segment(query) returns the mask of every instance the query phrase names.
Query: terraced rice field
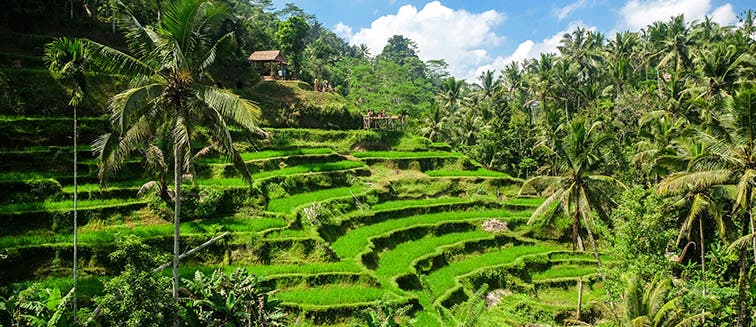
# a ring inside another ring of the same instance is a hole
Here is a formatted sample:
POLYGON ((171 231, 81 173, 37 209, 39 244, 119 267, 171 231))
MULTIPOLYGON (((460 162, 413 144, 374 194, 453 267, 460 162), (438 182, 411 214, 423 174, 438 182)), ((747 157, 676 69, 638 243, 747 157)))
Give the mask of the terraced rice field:
MULTIPOLYGON (((521 296, 537 296, 541 305, 568 315, 574 304, 574 283, 582 278, 588 290, 584 301, 599 301, 603 292, 590 256, 569 253, 567 245, 523 236, 526 230, 520 228, 543 199, 515 197, 516 181, 506 174, 486 170, 480 167, 459 168, 470 163, 461 154, 431 149, 412 151, 343 151, 343 144, 327 146, 339 140, 361 137, 342 132, 278 130, 283 134, 296 136, 279 149, 274 145, 241 156, 254 169, 252 186, 233 173, 225 157, 203 158, 197 167, 213 173, 185 184, 198 197, 187 205, 187 217, 179 227, 186 242, 195 245, 222 232, 231 232, 225 240, 188 259, 180 273, 188 279, 198 270, 246 268, 276 290, 275 297, 295 322, 320 325, 350 325, 356 322, 354 312, 378 305, 409 306, 415 325, 442 326, 440 312, 463 302, 482 284, 507 286, 512 296, 501 303, 513 302, 521 296), (408 187, 403 175, 416 168, 426 172, 418 175, 427 186, 408 187), (396 168, 380 168, 382 178, 372 177, 378 166, 397 161, 396 168), (494 230, 484 229, 484 222, 495 220, 501 228, 494 230), (316 141, 307 142, 307 132, 316 141)), ((71 260, 60 254, 69 252, 74 238, 70 228, 73 186, 66 172, 26 171, 0 173, 0 181, 21 193, 7 196, 0 203, 0 219, 15 226, 0 234, 0 253, 21 253, 0 258, 0 281, 24 286, 33 280, 64 289, 70 287, 71 279, 44 274, 54 265, 66 270, 71 260), (25 266, 18 265, 24 253, 35 253, 36 259, 25 266)), ((136 197, 136 190, 152 178, 136 171, 134 177, 100 186, 95 179, 79 183, 78 192, 89 197, 79 201, 80 216, 79 243, 85 250, 82 254, 86 273, 79 282, 85 302, 102 290, 102 282, 112 275, 101 265, 119 236, 134 235, 168 251, 173 228, 169 219, 161 218, 160 211, 169 212, 154 198, 136 197)), ((43 151, 49 146, 39 144, 29 153, 43 151)))

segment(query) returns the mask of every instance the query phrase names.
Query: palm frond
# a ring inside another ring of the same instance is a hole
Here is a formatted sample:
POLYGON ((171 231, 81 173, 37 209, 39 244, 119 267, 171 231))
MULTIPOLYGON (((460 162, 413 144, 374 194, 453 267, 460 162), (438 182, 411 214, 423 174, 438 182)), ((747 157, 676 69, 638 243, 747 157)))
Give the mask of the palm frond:
POLYGON ((536 176, 524 182, 518 194, 520 196, 527 194, 536 194, 540 192, 549 187, 561 185, 562 183, 562 177, 554 176, 536 176))
POLYGON ((716 170, 694 172, 687 172, 673 173, 661 182, 658 189, 661 194, 669 193, 674 191, 700 189, 715 185, 723 184, 730 181, 731 171, 727 169, 722 169, 716 170))
POLYGON ((746 235, 739 238, 733 242, 728 246, 728 251, 733 252, 752 245, 754 238, 756 238, 756 233, 752 233, 747 235, 746 235))
POLYGON ((219 112, 224 118, 239 124, 244 128, 253 132, 257 131, 256 123, 259 119, 260 115, 260 108, 251 102, 236 95, 227 90, 211 86, 201 86, 198 90, 197 97, 200 101, 209 107, 219 112))
POLYGON ((556 203, 561 203, 561 206, 565 207, 569 206, 563 201, 565 201, 563 197, 566 191, 560 189, 555 192, 544 201, 532 214, 527 224, 531 224, 540 218, 541 218, 550 210, 552 210, 552 206, 556 203))

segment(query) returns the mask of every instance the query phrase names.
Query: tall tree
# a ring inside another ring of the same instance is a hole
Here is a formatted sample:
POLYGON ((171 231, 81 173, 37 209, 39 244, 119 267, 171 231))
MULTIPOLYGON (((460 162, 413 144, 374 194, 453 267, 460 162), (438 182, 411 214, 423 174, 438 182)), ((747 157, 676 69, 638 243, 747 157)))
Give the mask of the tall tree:
MULTIPOLYGON (((741 231, 740 235, 744 237, 754 232, 753 211, 753 191, 756 184, 756 88, 750 87, 737 91, 732 101, 728 101, 726 106, 727 114, 721 118, 722 128, 709 131, 699 130, 698 139, 709 149, 708 154, 703 156, 692 163, 691 168, 687 173, 673 175, 665 181, 670 187, 688 185, 698 189, 708 189, 724 184, 735 185, 736 194, 733 210, 739 217, 741 231)), ((748 247, 740 247, 739 252, 739 265, 738 326, 748 326, 750 322, 751 309, 747 306, 748 266, 748 247)), ((754 260, 756 260, 756 238, 752 242, 754 260)))
MULTIPOLYGON (((601 171, 601 167, 611 155, 607 148, 614 140, 611 136, 601 131, 601 122, 589 124, 582 119, 575 119, 562 127, 566 128, 564 140, 557 143, 555 151, 560 161, 560 176, 537 176, 524 182, 519 194, 525 194, 544 189, 548 197, 532 214, 528 224, 532 224, 540 220, 543 225, 551 224, 560 211, 567 217, 571 217, 571 223, 573 242, 583 251, 584 247, 580 233, 581 226, 585 231, 591 244, 597 265, 601 268, 602 264, 594 234, 597 227, 594 217, 594 212, 602 220, 608 221, 610 211, 614 204, 611 196, 618 188, 624 188, 623 184, 613 177, 594 173, 601 171)), ((614 309, 610 294, 607 294, 613 313, 614 309)), ((602 277, 606 282, 606 277, 602 270, 602 277)))
POLYGON ((87 51, 80 40, 65 38, 60 38, 46 45, 45 50, 45 59, 48 63, 48 69, 51 75, 68 89, 71 97, 69 105, 72 109, 73 119, 73 185, 74 189, 73 196, 73 278, 72 301, 75 320, 77 307, 76 292, 78 277, 78 208, 77 158, 78 146, 77 109, 89 95, 91 67, 87 51))
POLYGON ((95 60, 104 70, 133 75, 132 82, 129 88, 112 97, 109 109, 113 131, 99 137, 92 146, 101 161, 100 175, 102 179, 115 172, 129 155, 139 149, 154 149, 153 142, 164 142, 172 146, 172 154, 166 150, 161 156, 173 159, 174 219, 173 296, 178 297, 178 276, 181 210, 181 187, 182 175, 192 169, 194 155, 192 146, 197 137, 198 126, 206 127, 214 144, 227 153, 246 181, 251 181, 250 175, 242 159, 234 149, 227 123, 234 122, 249 130, 254 130, 259 108, 229 91, 215 86, 207 71, 217 59, 219 45, 231 39, 233 34, 218 35, 217 31, 227 14, 225 7, 208 0, 176 0, 164 5, 164 12, 158 25, 145 27, 134 19, 123 19, 121 26, 125 29, 127 42, 132 55, 89 41, 88 45, 97 56, 95 60))
POLYGON ((278 29, 275 35, 276 40, 280 48, 291 61, 291 71, 297 76, 301 75, 303 52, 306 46, 305 42, 305 38, 308 34, 310 27, 304 17, 296 16, 292 16, 287 20, 279 23, 278 29))

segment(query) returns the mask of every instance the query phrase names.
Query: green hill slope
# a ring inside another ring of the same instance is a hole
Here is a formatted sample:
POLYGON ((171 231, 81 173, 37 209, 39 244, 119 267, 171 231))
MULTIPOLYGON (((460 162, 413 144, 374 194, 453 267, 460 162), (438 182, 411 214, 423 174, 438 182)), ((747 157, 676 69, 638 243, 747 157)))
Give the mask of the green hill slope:
POLYGON ((362 124, 361 117, 356 107, 338 93, 325 93, 312 91, 312 87, 303 81, 262 81, 250 88, 237 90, 238 94, 257 103, 262 109, 261 125, 268 127, 293 127, 339 129, 353 129, 360 128, 362 124))

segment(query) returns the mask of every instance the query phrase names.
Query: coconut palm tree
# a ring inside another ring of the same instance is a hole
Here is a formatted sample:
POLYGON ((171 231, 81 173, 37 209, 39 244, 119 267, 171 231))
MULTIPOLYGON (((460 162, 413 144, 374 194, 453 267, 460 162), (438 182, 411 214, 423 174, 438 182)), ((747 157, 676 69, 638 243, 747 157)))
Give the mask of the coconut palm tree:
MULTIPOLYGON (((623 184, 611 176, 595 174, 611 155, 607 150, 614 139, 600 130, 602 124, 598 122, 589 125, 584 119, 578 118, 561 127, 567 131, 564 139, 558 142, 554 149, 560 162, 559 176, 538 176, 525 181, 519 195, 531 193, 536 190, 543 190, 548 196, 544 203, 535 210, 528 221, 528 225, 538 221, 549 225, 560 211, 567 217, 571 217, 573 248, 577 245, 581 252, 584 248, 580 232, 581 227, 586 231, 597 264, 601 269, 602 265, 593 231, 597 228, 594 218, 594 212, 601 220, 608 220, 610 210, 614 203, 610 195, 620 188, 626 188, 623 184)), ((606 294, 612 308, 611 296, 606 294)), ((601 272, 602 279, 606 280, 605 274, 601 272)))
POLYGON ((89 77, 91 70, 87 51, 80 40, 66 38, 60 38, 46 45, 45 50, 45 59, 48 64, 48 69, 51 75, 68 89, 71 97, 69 105, 72 109, 73 119, 73 191, 73 279, 72 298, 74 318, 76 314, 76 291, 78 276, 77 262, 78 258, 78 214, 77 153, 78 144, 77 117, 77 109, 89 95, 90 82, 89 77))
MULTIPOLYGON (((735 185, 736 194, 733 208, 733 212, 739 216, 741 229, 740 236, 746 236, 754 232, 753 211, 753 193, 756 182, 756 88, 750 87, 736 92, 732 100, 725 102, 727 113, 720 118, 721 128, 698 132, 698 138, 708 150, 706 154, 692 162, 688 172, 675 175, 668 181, 669 187, 687 185, 692 188, 699 189, 709 189, 724 184, 735 185)), ((747 326, 750 312, 746 302, 746 290, 748 283, 748 251, 746 247, 740 247, 739 276, 738 317, 738 326, 747 326)), ((756 239, 752 239, 752 244, 754 257, 756 261, 756 239)))
MULTIPOLYGON (((88 45, 96 55, 95 62, 105 70, 127 74, 133 77, 130 87, 112 97, 109 109, 113 131, 99 137, 92 146, 101 160, 100 171, 101 180, 116 172, 130 154, 141 149, 170 159, 162 160, 169 164, 173 158, 174 247, 173 270, 173 296, 178 297, 178 264, 180 235, 181 183, 183 174, 192 170, 194 156, 193 147, 199 126, 205 127, 212 142, 229 156, 246 181, 251 182, 249 171, 234 148, 228 124, 233 122, 250 131, 257 130, 255 126, 259 108, 229 91, 215 86, 208 71, 220 54, 219 44, 232 39, 232 33, 220 35, 220 27, 227 14, 225 7, 208 0, 176 0, 165 4, 157 26, 143 26, 133 17, 122 19, 121 26, 125 29, 127 42, 131 54, 126 54, 114 49, 89 41, 88 45), (165 151, 155 151, 156 144, 162 144, 165 151)), ((161 188, 167 189, 165 181, 161 188)))

